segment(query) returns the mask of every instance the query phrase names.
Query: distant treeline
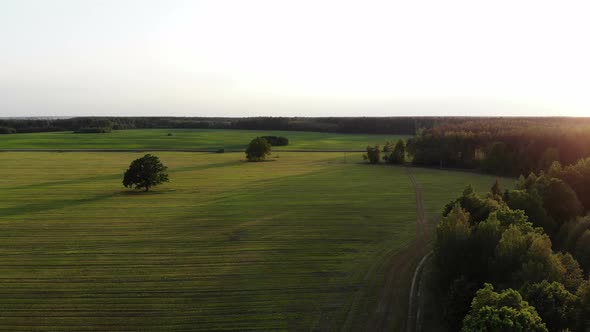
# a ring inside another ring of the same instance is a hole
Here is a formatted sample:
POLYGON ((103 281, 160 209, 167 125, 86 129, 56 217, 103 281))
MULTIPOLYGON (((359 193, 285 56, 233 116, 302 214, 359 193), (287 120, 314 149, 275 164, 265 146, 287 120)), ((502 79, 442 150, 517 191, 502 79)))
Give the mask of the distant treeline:
POLYGON ((433 127, 420 129, 415 137, 409 140, 407 148, 414 164, 418 165, 478 169, 495 174, 510 175, 526 174, 546 170, 555 161, 565 164, 570 164, 582 158, 590 156, 590 118, 448 118, 437 121, 433 127))
POLYGON ((0 134, 60 131, 80 131, 89 132, 91 128, 96 128, 112 130, 130 129, 161 129, 182 128, 205 129, 238 129, 261 130, 306 131, 353 133, 371 133, 409 135, 414 135, 418 128, 430 127, 435 123, 435 118, 406 117, 386 117, 382 118, 370 117, 348 117, 310 118, 296 117, 292 118, 282 117, 223 118, 175 117, 77 117, 66 119, 0 119, 0 134))
POLYGON ((125 123, 125 118, 111 118, 89 117, 83 118, 55 119, 0 119, 0 134, 27 133, 42 132, 65 131, 74 131, 80 133, 94 133, 109 132, 114 129, 119 129, 120 124, 125 123))

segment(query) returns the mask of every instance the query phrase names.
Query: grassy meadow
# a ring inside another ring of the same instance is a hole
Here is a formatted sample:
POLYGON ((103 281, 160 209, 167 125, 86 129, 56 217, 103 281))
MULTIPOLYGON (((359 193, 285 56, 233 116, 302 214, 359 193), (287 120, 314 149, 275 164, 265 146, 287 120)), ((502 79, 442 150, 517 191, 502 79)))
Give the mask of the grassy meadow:
MULTIPOLYGON (((171 182, 146 193, 133 192, 121 186, 122 174, 131 160, 141 155, 136 153, 81 153, 2 152, 0 158, 3 180, 0 184, 0 309, 0 328, 14 330, 122 330, 126 331, 199 330, 360 330, 365 328, 366 317, 376 310, 374 298, 385 276, 374 268, 414 239, 416 214, 414 190, 404 167, 374 166, 361 163, 360 154, 348 154, 346 164, 342 153, 279 153, 272 162, 246 163, 242 153, 221 154, 166 152, 156 153, 169 166, 171 182)), ((487 190, 494 178, 455 172, 416 169, 415 177, 423 182, 427 204, 439 210, 445 203, 459 194, 469 180, 478 190, 487 190)))
POLYGON ((283 136, 289 138, 289 146, 277 147, 283 150, 295 150, 299 149, 314 150, 340 150, 344 149, 359 150, 365 149, 368 144, 383 144, 386 140, 395 141, 404 136, 390 135, 357 134, 322 133, 314 132, 238 130, 207 129, 137 129, 114 131, 110 133, 92 134, 79 134, 68 132, 29 133, 5 135, 0 135, 0 149, 18 148, 35 149, 210 149, 214 150, 222 148, 229 150, 244 150, 251 139, 259 136, 270 135, 283 136), (173 136, 168 136, 169 132, 173 136))

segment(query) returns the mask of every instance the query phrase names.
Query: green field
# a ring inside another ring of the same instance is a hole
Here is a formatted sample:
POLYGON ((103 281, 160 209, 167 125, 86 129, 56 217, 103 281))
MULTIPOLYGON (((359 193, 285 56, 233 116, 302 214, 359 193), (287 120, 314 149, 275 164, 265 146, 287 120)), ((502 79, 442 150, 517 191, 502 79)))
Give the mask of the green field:
MULTIPOLYGON (((146 193, 136 193, 121 187, 122 173, 137 153, 80 153, 0 152, 0 169, 4 175, 0 187, 0 290, 0 329, 23 330, 187 330, 361 330, 376 310, 375 299, 385 277, 375 266, 385 264, 390 256, 414 240, 416 216, 414 190, 404 167, 362 165, 360 154, 349 154, 345 164, 342 153, 281 153, 273 162, 245 163, 241 153, 220 154, 165 152, 157 153, 170 168, 171 182, 146 193)), ((414 169, 416 179, 423 181, 427 204, 437 211, 449 200, 457 196, 469 181, 479 190, 487 190, 494 178, 456 172, 414 169)), ((405 317, 405 307, 390 312, 397 327, 405 317)))
POLYGON ((99 134, 79 134, 67 132, 32 133, 4 135, 0 135, 0 149, 18 148, 39 149, 215 149, 224 148, 230 150, 243 150, 252 139, 258 136, 271 135, 283 136, 289 138, 289 145, 284 147, 276 147, 282 149, 308 149, 331 150, 350 149, 355 150, 364 149, 369 144, 383 144, 386 140, 394 141, 402 137, 397 135, 345 134, 309 132, 283 131, 225 130, 207 129, 138 129, 134 130, 122 130, 99 134), (173 136, 168 136, 169 132, 173 136))

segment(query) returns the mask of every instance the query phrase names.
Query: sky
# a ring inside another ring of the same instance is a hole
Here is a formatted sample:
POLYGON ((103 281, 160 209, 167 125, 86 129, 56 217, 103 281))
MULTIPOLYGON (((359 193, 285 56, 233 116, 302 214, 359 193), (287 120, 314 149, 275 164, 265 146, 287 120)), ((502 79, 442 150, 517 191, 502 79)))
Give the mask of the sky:
POLYGON ((101 115, 132 116, 387 116, 435 115, 500 116, 590 116, 590 1, 450 0, 365 1, 193 0, 0 0, 0 117, 101 115))

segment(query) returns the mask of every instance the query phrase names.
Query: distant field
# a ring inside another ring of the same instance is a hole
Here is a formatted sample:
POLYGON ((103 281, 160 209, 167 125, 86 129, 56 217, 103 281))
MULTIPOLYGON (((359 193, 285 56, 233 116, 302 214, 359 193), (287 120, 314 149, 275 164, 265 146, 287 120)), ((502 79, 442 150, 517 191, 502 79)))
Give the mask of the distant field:
MULTIPOLYGON (((157 153, 170 168, 171 182, 146 193, 134 193, 122 187, 121 177, 129 162, 140 153, 50 153, 0 152, 0 169, 4 177, 0 184, 0 306, 2 313, 0 328, 15 331, 42 330, 123 330, 127 331, 198 330, 363 330, 368 316, 377 312, 375 299, 385 277, 380 266, 414 239, 416 214, 414 191, 404 167, 372 166, 360 163, 360 153, 349 154, 344 164, 343 153, 280 153, 275 162, 245 163, 241 153, 214 154, 204 153, 157 153)), ((422 181, 429 210, 434 214, 470 182, 479 190, 488 190, 493 177, 415 168, 415 178, 422 181)), ((397 327, 405 319, 403 307, 392 313, 397 327)), ((128 131, 112 135, 148 134, 154 131, 128 131)))
POLYGON ((273 135, 284 136, 289 139, 289 145, 284 147, 276 147, 282 149, 331 149, 335 150, 346 149, 356 150, 365 148, 369 144, 382 144, 388 140, 396 140, 403 136, 389 135, 350 134, 307 132, 281 131, 220 130, 214 129, 139 129, 135 130, 123 130, 100 134, 77 134, 70 132, 31 133, 22 134, 0 135, 0 149, 17 148, 46 149, 215 149, 224 148, 230 150, 245 149, 250 140, 258 136, 273 135), (172 132, 172 136, 167 135, 172 132))

